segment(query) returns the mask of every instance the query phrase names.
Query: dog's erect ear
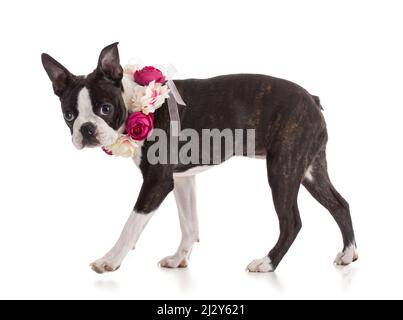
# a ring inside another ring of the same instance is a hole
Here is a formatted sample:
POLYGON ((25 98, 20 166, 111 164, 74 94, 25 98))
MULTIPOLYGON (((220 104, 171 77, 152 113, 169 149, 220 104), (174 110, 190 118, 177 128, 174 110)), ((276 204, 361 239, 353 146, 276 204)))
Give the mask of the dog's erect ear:
POLYGON ((101 51, 98 63, 97 69, 107 78, 114 81, 120 81, 123 76, 123 70, 120 64, 118 47, 118 41, 106 47, 101 51))
POLYGON ((41 57, 42 59, 42 63, 51 81, 52 81, 54 93, 59 96, 61 96, 70 83, 71 83, 75 76, 69 72, 66 68, 50 56, 50 55, 43 53, 41 57))

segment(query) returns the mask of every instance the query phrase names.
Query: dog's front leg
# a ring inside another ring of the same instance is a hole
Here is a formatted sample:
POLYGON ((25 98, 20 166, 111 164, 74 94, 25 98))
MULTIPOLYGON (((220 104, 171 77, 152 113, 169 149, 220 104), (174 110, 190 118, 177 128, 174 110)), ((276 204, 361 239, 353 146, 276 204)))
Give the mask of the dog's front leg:
POLYGON ((172 268, 187 267, 190 254, 194 243, 199 241, 199 233, 196 203, 195 186, 195 177, 193 174, 192 176, 174 177, 174 193, 177 205, 182 235, 182 239, 176 253, 161 260, 159 263, 161 267, 172 268))
POLYGON ((130 215, 124 227, 118 240, 111 250, 106 253, 103 257, 95 261, 90 265, 95 272, 100 273, 108 272, 112 272, 118 269, 129 251, 134 248, 137 241, 139 237, 145 226, 153 214, 153 212, 146 214, 139 213, 133 210, 130 215))
POLYGON ((126 223, 118 240, 111 250, 100 259, 97 260, 90 265, 94 271, 98 273, 111 272, 118 269, 129 251, 135 247, 137 241, 143 230, 155 211, 173 188, 173 182, 172 178, 160 179, 156 179, 154 175, 151 177, 145 177, 142 187, 135 206, 126 223))

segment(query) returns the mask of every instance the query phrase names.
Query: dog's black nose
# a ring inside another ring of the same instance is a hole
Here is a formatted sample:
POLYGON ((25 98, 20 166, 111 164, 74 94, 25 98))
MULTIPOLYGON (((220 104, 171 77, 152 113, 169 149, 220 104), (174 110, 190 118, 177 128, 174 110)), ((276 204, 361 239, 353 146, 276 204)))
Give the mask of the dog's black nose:
POLYGON ((86 122, 88 123, 84 123, 81 127, 80 130, 84 138, 89 138, 94 137, 96 132, 96 128, 95 125, 89 122, 86 122))

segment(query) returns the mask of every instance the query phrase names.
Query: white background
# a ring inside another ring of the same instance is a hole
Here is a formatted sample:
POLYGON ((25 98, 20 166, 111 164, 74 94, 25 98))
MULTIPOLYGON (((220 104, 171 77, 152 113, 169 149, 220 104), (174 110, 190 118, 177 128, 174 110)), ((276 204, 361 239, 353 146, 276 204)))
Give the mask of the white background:
POLYGON ((251 298, 264 299, 299 298, 403 298, 402 245, 402 117, 403 26, 401 1, 190 1, 16 1, 0 3, 1 48, 0 53, 0 143, 0 298, 127 298, 138 299, 251 298), (321 98, 329 131, 328 156, 331 178, 340 192, 350 203, 360 257, 354 265, 338 269, 331 263, 342 246, 340 233, 330 215, 302 188, 298 199, 304 228, 274 274, 248 274, 243 270, 251 260, 263 256, 274 244, 278 235, 278 226, 266 178, 265 161, 238 158, 197 176, 201 242, 195 246, 189 268, 185 270, 165 270, 158 268, 157 261, 175 251, 181 236, 173 196, 168 197, 146 229, 135 251, 131 252, 118 272, 104 275, 95 274, 87 265, 107 251, 116 239, 134 204, 142 177, 130 160, 108 157, 100 149, 77 152, 71 143, 69 130, 64 123, 58 102, 40 62, 40 52, 48 52, 76 74, 88 73, 95 68, 100 50, 114 41, 119 41, 122 64, 132 58, 139 58, 147 64, 171 63, 177 67, 180 78, 201 77, 243 72, 268 74, 292 80, 321 98))

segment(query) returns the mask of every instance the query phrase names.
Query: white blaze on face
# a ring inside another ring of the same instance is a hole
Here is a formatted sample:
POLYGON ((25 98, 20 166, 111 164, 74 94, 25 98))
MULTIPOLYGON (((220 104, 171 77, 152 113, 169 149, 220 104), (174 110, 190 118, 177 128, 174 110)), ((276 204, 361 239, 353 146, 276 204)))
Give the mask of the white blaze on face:
POLYGON ((106 146, 110 145, 114 143, 118 137, 118 132, 112 128, 100 117, 93 112, 93 107, 88 90, 85 86, 78 94, 77 105, 78 116, 74 122, 73 129, 72 141, 76 148, 81 149, 84 147, 83 142, 83 138, 82 134, 80 130, 82 125, 89 122, 93 124, 96 128, 96 138, 100 143, 101 146, 106 146))

